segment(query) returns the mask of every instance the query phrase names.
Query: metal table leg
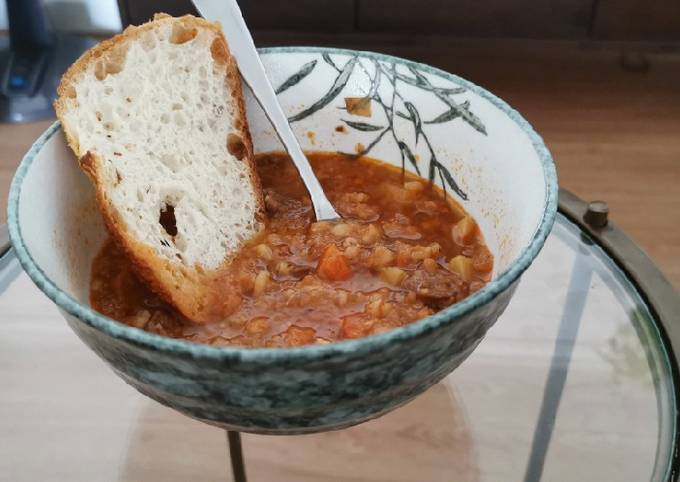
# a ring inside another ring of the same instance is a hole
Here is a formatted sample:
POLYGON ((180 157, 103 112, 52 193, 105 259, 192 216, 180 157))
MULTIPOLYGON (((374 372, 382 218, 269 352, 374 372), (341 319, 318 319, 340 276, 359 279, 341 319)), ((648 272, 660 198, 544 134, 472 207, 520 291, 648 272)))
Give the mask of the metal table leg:
POLYGON ((229 448, 231 464, 234 482, 247 482, 242 449, 241 437, 240 432, 234 431, 227 431, 227 437, 229 448))

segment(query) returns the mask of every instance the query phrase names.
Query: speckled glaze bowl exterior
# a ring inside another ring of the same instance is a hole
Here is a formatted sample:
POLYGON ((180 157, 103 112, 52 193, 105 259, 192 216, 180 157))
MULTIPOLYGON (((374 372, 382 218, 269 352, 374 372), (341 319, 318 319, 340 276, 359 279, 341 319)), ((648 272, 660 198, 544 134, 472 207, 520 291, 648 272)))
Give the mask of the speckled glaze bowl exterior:
MULTIPOLYGON (((248 349, 200 345, 151 334, 119 323, 95 312, 88 305, 90 263, 105 234, 93 200, 92 189, 67 149, 57 123, 45 132, 25 156, 12 184, 9 202, 10 237, 22 266, 40 289, 56 303, 74 332, 124 380, 144 394, 191 417, 222 427, 249 432, 281 434, 315 432, 346 427, 378 416, 404 404, 446 376, 468 357, 509 303, 522 273, 538 254, 552 226, 556 212, 557 184, 553 162, 541 139, 518 113, 487 91, 453 75, 409 61, 373 53, 321 48, 264 49, 262 57, 303 148, 364 153, 419 173, 445 188, 477 219, 497 260, 493 281, 474 295, 432 316, 399 329, 358 340, 288 349, 248 349), (358 99, 368 111, 353 108, 358 99), (508 184, 509 173, 517 174, 508 184)), ((249 122, 257 152, 279 148, 275 135, 248 93, 247 99, 249 122)))
POLYGON ((118 375, 142 393, 163 404, 204 422, 225 428, 254 433, 285 434, 307 433, 345 428, 379 416, 404 404, 446 376, 467 358, 506 307, 515 288, 515 284, 483 307, 459 318, 452 324, 443 318, 439 324, 433 324, 417 336, 398 337, 385 341, 374 340, 359 347, 341 347, 336 350, 320 350, 314 347, 258 353, 253 357, 234 353, 229 356, 196 356, 170 348, 137 345, 110 335, 84 323, 78 318, 65 313, 68 323, 81 339, 111 366, 118 375))

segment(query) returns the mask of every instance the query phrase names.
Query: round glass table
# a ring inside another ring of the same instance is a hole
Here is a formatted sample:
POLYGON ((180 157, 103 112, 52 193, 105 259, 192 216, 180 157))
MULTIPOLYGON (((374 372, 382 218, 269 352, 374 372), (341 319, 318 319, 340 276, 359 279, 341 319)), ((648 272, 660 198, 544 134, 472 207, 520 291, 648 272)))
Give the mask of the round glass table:
POLYGON ((337 432, 287 437, 229 433, 189 419, 146 398, 127 386, 74 336, 52 303, 29 280, 10 253, 0 260, 0 481, 66 480, 71 481, 206 481, 243 479, 242 468, 250 481, 580 481, 662 481, 676 478, 678 364, 673 347, 677 350, 680 298, 649 260, 615 227, 594 228, 581 221, 586 205, 562 191, 559 217, 542 253, 526 273, 510 306, 468 360, 446 379, 409 404, 377 420, 337 432))

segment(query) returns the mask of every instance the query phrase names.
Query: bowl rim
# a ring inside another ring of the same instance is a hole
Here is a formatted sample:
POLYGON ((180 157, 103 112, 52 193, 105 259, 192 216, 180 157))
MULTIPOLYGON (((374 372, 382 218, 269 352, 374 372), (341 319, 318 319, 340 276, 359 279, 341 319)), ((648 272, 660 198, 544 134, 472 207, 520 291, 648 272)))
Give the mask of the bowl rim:
POLYGON ((444 325, 455 322, 465 315, 488 303, 511 286, 529 266, 541 249, 551 230, 556 216, 558 189, 556 169, 552 156, 541 137, 521 115, 504 101, 485 89, 456 75, 428 65, 381 53, 340 48, 291 46, 293 47, 271 47, 258 49, 261 54, 321 53, 353 55, 410 66, 425 72, 445 78, 466 88, 488 101, 514 121, 529 138, 541 162, 546 186, 543 215, 530 241, 506 270, 476 293, 430 316, 404 326, 379 334, 352 340, 337 341, 329 344, 287 348, 216 347, 157 335, 116 321, 79 302, 63 291, 45 274, 32 257, 23 239, 19 222, 19 201, 23 181, 35 157, 47 141, 61 129, 57 120, 39 137, 24 156, 12 181, 8 203, 8 221, 11 240, 21 265, 32 280, 58 307, 99 331, 137 346, 197 359, 234 362, 269 364, 285 361, 295 363, 331 358, 340 355, 360 355, 385 348, 390 345, 422 337, 444 325))

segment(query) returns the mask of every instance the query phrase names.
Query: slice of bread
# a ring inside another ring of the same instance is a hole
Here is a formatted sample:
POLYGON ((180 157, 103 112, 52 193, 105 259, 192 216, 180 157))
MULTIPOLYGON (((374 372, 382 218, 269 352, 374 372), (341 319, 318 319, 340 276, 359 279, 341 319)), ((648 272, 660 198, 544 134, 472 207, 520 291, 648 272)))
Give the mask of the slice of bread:
POLYGON ((227 315, 230 307, 224 305, 218 287, 220 271, 229 263, 240 246, 262 228, 263 204, 261 188, 255 167, 237 67, 218 24, 190 16, 175 18, 160 13, 149 23, 130 28, 85 53, 65 74, 59 87, 55 107, 69 145, 95 186, 98 202, 108 229, 118 244, 132 260, 139 274, 154 290, 192 321, 212 321, 227 315))

